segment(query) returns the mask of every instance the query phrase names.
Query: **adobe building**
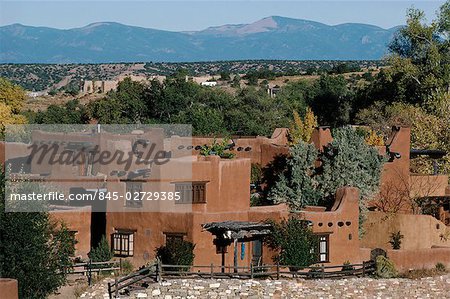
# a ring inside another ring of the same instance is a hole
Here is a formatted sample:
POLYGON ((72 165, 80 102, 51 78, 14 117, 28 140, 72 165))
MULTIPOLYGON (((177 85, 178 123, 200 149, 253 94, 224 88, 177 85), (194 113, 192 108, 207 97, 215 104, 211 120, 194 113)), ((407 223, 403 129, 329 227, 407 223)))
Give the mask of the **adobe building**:
MULTIPOLYGON (((77 254, 85 258, 89 249, 97 243, 102 234, 111 239, 111 247, 117 257, 129 258, 136 267, 151 261, 155 258, 155 249, 165 244, 172 238, 184 239, 195 243, 195 265, 235 265, 234 252, 238 255, 237 266, 248 266, 252 263, 272 264, 273 253, 256 237, 238 239, 224 248, 215 247, 215 236, 202 228, 205 224, 226 222, 247 223, 261 222, 268 219, 277 220, 293 215, 286 205, 250 207, 250 169, 252 162, 265 166, 276 156, 288 152, 286 129, 277 129, 271 137, 233 138, 231 150, 237 155, 235 159, 222 159, 217 156, 198 156, 199 147, 212 142, 211 138, 189 138, 173 136, 165 138, 159 130, 116 136, 106 133, 91 132, 68 137, 63 134, 35 132, 32 139, 43 143, 51 141, 73 146, 94 142, 103 148, 120 149, 125 152, 134 152, 132 145, 138 141, 159 140, 157 150, 170 153, 171 159, 168 165, 154 166, 151 170, 156 177, 146 177, 140 168, 134 164, 128 169, 112 162, 106 165, 69 165, 47 168, 40 165, 31 165, 32 173, 45 173, 49 181, 58 181, 66 192, 75 192, 77 187, 73 181, 64 183, 65 173, 76 179, 84 190, 106 190, 123 194, 130 191, 149 192, 161 191, 180 192, 183 196, 180 202, 170 201, 143 202, 138 204, 123 199, 107 203, 107 210, 97 211, 95 206, 82 207, 75 210, 67 209, 52 213, 56 218, 63 219, 78 239, 77 254), (180 169, 188 169, 187 173, 180 173, 180 169), (132 173, 134 181, 127 180, 132 173)), ((338 189, 333 207, 308 207, 294 214, 310 222, 314 233, 319 234, 318 263, 340 265, 347 261, 355 263, 370 259, 370 250, 376 248, 384 248, 400 269, 416 265, 430 267, 441 261, 450 267, 450 243, 445 236, 450 235, 450 229, 441 221, 428 215, 413 215, 408 201, 412 195, 426 197, 445 197, 450 195, 447 176, 419 176, 410 174, 410 132, 408 128, 396 128, 386 147, 379 148, 380 153, 388 156, 382 175, 380 197, 385 195, 395 186, 397 193, 386 201, 382 198, 374 199, 366 224, 366 235, 360 240, 358 236, 359 209, 358 204, 359 194, 357 189, 349 187, 338 189), (398 229, 405 237, 402 250, 389 250, 389 234, 398 229), (396 203, 402 207, 388 219, 379 200, 389 204, 396 203), (416 187, 426 183, 433 184, 432 192, 425 192, 423 187, 416 187), (412 259, 416 250, 422 258, 412 259)), ((329 128, 317 128, 312 137, 312 141, 320 150, 333 140, 329 128)), ((14 156, 8 155, 9 159, 26 157, 29 153, 25 144, 15 144, 14 156)), ((448 208, 442 207, 439 214, 448 218, 448 208)), ((4 144, 0 144, 0 155, 4 150, 4 144)))

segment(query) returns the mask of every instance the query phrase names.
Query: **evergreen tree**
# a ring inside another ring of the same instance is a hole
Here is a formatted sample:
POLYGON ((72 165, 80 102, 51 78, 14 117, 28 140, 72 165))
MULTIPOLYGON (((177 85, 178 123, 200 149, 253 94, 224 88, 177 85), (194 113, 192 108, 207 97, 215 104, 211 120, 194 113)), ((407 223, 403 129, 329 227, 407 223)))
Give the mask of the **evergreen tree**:
POLYGON ((5 212, 5 175, 0 164, 0 276, 17 279, 19 288, 19 298, 44 298, 56 290, 65 283, 67 271, 71 264, 71 258, 74 253, 75 240, 64 224, 53 220, 47 212, 5 212))
POLYGON ((279 179, 273 188, 270 190, 268 198, 275 203, 286 203, 293 209, 297 210, 301 209, 306 205, 316 205, 322 196, 321 192, 318 188, 318 183, 315 177, 316 173, 315 164, 319 153, 313 145, 301 141, 292 147, 291 147, 285 171, 279 175, 279 179))
POLYGON ((103 235, 98 245, 94 249, 93 248, 89 254, 89 258, 94 262, 105 262, 111 260, 113 256, 113 254, 111 250, 108 242, 105 236, 103 235))

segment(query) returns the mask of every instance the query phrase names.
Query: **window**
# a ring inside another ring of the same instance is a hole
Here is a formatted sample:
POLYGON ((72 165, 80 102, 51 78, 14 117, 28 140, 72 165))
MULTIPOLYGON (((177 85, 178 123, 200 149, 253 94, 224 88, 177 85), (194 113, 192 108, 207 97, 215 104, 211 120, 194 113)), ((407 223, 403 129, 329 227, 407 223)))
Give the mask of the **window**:
POLYGON ((125 205, 126 207, 135 208, 140 208, 143 206, 143 202, 141 199, 142 197, 140 192, 142 192, 142 182, 132 181, 126 181, 126 194, 124 195, 125 201, 125 205))
POLYGON ((328 234, 326 235, 318 235, 319 240, 318 249, 318 262, 329 262, 329 236, 328 234))
POLYGON ((117 230, 113 235, 112 233, 112 250, 114 255, 117 256, 125 257, 129 256, 133 256, 134 252, 134 231, 121 230, 117 230))
POLYGON ((165 234, 164 232, 166 239, 166 244, 167 244, 174 241, 183 241, 184 237, 187 234, 185 233, 180 233, 166 232, 165 234))
POLYGON ((181 183, 175 183, 175 192, 179 192, 180 196, 180 200, 176 201, 176 203, 184 204, 195 203, 193 204, 200 203, 206 203, 206 182, 185 182, 181 183))

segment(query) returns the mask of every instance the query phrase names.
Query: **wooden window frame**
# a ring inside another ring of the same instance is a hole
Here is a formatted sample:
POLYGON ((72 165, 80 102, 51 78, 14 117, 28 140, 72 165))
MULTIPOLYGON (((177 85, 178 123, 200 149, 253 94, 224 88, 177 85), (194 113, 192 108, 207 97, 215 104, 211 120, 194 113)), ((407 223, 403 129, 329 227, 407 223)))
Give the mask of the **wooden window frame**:
POLYGON ((117 229, 111 236, 111 245, 114 256, 121 257, 130 257, 134 256, 135 231, 129 230, 125 230, 117 229))
POLYGON ((318 238, 317 251, 317 257, 318 263, 329 263, 330 249, 330 241, 329 243, 330 238, 330 234, 316 234, 317 238, 318 238), (322 249, 322 246, 320 246, 324 243, 325 245, 325 249, 324 253, 321 249, 322 249), (322 260, 322 255, 326 255, 325 256, 324 260, 322 260))
MULTIPOLYGON (((137 200, 139 201, 134 200, 135 196, 134 197, 134 192, 142 192, 143 188, 143 182, 139 181, 125 181, 125 192, 124 197, 125 203, 125 207, 130 208, 142 208, 143 206, 143 201, 141 200, 137 200), (125 194, 129 192, 131 192, 131 200, 127 200, 127 195, 125 194), (136 186, 140 186, 137 189, 136 186)), ((139 199, 141 199, 141 197, 139 194, 139 199)))
POLYGON ((175 186, 175 192, 181 192, 180 200, 174 202, 177 204, 203 204, 207 203, 207 185, 208 181, 195 181, 191 182, 174 182, 175 186))
POLYGON ((184 240, 184 239, 187 234, 188 233, 178 232, 164 232, 165 238, 165 245, 167 245, 170 238, 179 238, 180 240, 184 240))

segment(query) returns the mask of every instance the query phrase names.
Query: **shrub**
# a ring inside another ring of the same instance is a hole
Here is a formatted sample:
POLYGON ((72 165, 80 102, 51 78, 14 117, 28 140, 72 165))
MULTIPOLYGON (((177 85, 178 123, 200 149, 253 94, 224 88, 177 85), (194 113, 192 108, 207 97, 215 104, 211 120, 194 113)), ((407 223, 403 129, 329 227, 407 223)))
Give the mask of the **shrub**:
POLYGON ((271 221, 273 228, 272 234, 266 240, 270 248, 274 250, 278 250, 279 254, 274 259, 275 261, 279 261, 280 264, 290 266, 290 271, 296 271, 315 263, 317 259, 315 249, 318 241, 316 236, 313 234, 306 221, 291 216, 287 221, 285 219, 278 223, 271 221))
POLYGON ((398 232, 391 233, 389 242, 394 250, 399 250, 401 246, 401 240, 405 237, 399 232, 401 231, 396 231, 398 232))
POLYGON ((227 152, 229 143, 231 141, 227 138, 223 138, 222 142, 218 142, 215 138, 212 145, 203 145, 200 151, 200 155, 206 156, 215 155, 219 156, 222 158, 226 159, 230 159, 234 157, 236 155, 233 153, 227 152))
MULTIPOLYGON (((156 254, 163 264, 180 265, 192 265, 195 257, 194 251, 195 245, 191 242, 179 239, 170 239, 165 246, 162 246, 156 249, 156 254)), ((187 271, 187 268, 175 268, 175 267, 169 270, 176 271, 187 271)))
POLYGON ((113 254, 111 250, 107 240, 105 236, 103 235, 99 243, 95 248, 91 250, 88 255, 92 262, 105 262, 111 260, 113 256, 113 254))
POLYGON ((439 262, 438 262, 435 267, 437 271, 442 272, 446 272, 446 268, 444 264, 439 262))
POLYGON ((133 264, 128 260, 127 261, 126 259, 121 261, 121 270, 123 275, 126 275, 132 272, 134 268, 133 264))
POLYGON ((398 273, 393 262, 389 259, 381 255, 376 257, 376 275, 381 278, 392 278, 397 277, 398 273))

